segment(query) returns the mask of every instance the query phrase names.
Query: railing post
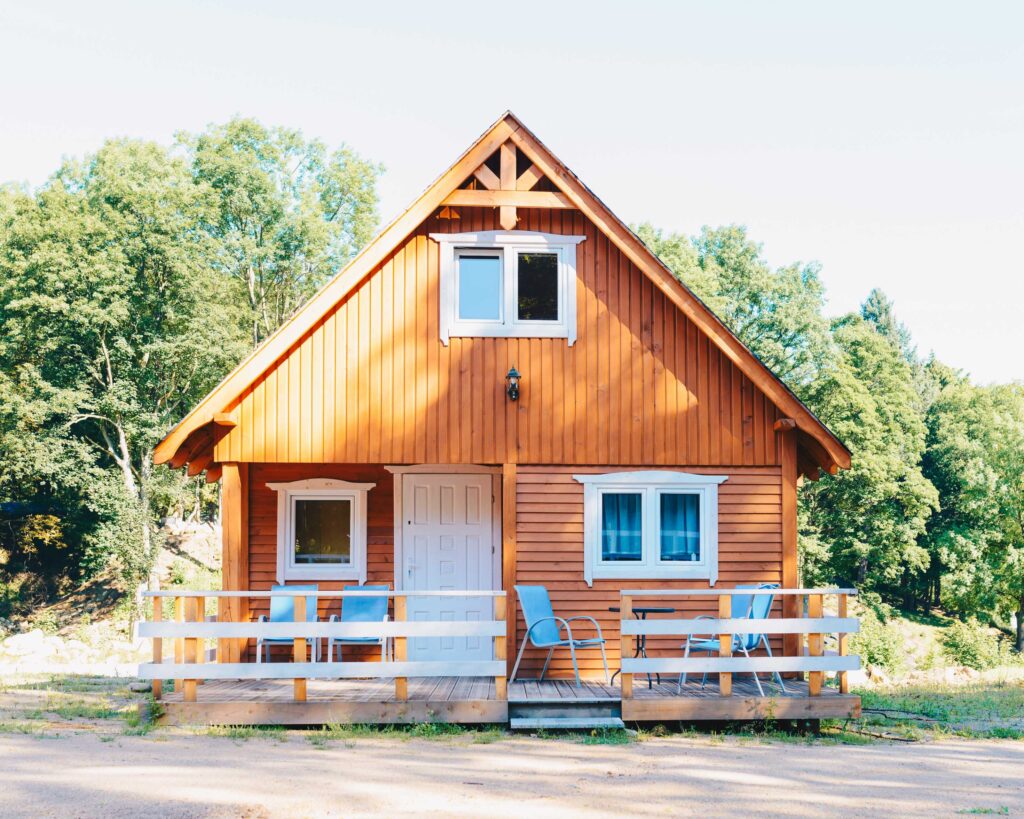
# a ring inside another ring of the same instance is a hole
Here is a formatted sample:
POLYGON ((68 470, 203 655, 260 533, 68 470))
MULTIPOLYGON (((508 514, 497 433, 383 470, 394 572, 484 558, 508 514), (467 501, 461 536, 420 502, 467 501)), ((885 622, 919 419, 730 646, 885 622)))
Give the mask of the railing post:
MULTIPOLYGON (((186 637, 184 644, 184 663, 193 665, 197 664, 198 642, 198 637, 186 637)), ((197 698, 197 678, 193 677, 184 679, 184 702, 195 702, 197 698)), ((186 622, 194 623, 198 620, 197 611, 197 599, 189 596, 186 600, 186 622)))
MULTIPOLYGON (((718 598, 718 619, 727 619, 731 618, 732 606, 731 596, 726 594, 720 594, 718 598)), ((727 697, 732 696, 732 672, 721 671, 719 675, 720 696, 727 697)), ((719 657, 730 657, 732 653, 732 635, 727 633, 719 633, 719 657)))
MULTIPOLYGON (((306 622, 306 613, 307 597, 299 595, 294 598, 294 622, 298 624, 306 622)), ((297 663, 306 663, 306 637, 295 637, 293 644, 293 660, 297 663)), ((305 702, 307 698, 306 677, 294 677, 294 698, 296 702, 305 702)))
MULTIPOLYGON (((219 663, 229 663, 233 661, 231 655, 230 640, 226 638, 219 638, 216 642, 217 647, 216 660, 219 663)), ((228 607, 227 598, 218 596, 216 599, 216 622, 227 622, 230 618, 225 617, 228 607)))
MULTIPOLYGON (((162 664, 163 639, 159 637, 153 637, 152 660, 154 664, 162 664)), ((152 597, 153 603, 152 622, 159 623, 162 619, 162 606, 163 598, 159 597, 152 597)), ((159 700, 162 695, 162 679, 154 679, 152 682, 152 692, 154 699, 159 700)))
MULTIPOLYGON (((844 657, 848 655, 849 644, 848 646, 849 635, 844 632, 838 634, 838 652, 840 657, 844 657)), ((843 593, 838 596, 838 618, 846 618, 848 615, 848 595, 843 593)), ((848 671, 840 671, 838 675, 839 687, 840 693, 845 694, 849 693, 848 671)))
MULTIPOLYGON (((396 623, 407 621, 407 598, 403 596, 396 596, 394 604, 394 618, 396 623)), ((394 657, 396 663, 407 661, 407 638, 403 636, 396 636, 394 646, 394 657)), ((404 677, 395 677, 395 695, 396 701, 406 701, 408 697, 408 680, 404 677)))
MULTIPOLYGON (((622 661, 628 658, 631 650, 629 635, 625 634, 622 625, 633 617, 633 608, 632 595, 622 595, 620 605, 620 670, 622 661)), ((620 672, 621 699, 632 699, 633 677, 632 673, 620 672)))
MULTIPOLYGON (((496 661, 502 661, 506 672, 495 677, 495 685, 496 699, 500 701, 508 700, 506 668, 504 662, 507 658, 507 638, 504 633, 495 638, 494 652, 496 661)), ((499 596, 494 599, 494 613, 495 621, 505 624, 507 603, 505 596, 499 596)))
MULTIPOLYGON (((174 600, 174 621, 182 624, 185 620, 185 600, 180 596, 176 596, 174 600)), ((178 637, 174 639, 174 658, 175 664, 182 664, 184 661, 184 638, 178 637)), ((182 692, 184 688, 184 681, 177 677, 174 681, 174 686, 175 692, 182 692)))
MULTIPOLYGON (((821 618, 823 614, 823 594, 809 595, 808 604, 808 617, 813 618, 821 618)), ((821 657, 823 648, 823 635, 819 633, 809 633, 808 638, 808 652, 810 657, 821 657)), ((808 678, 808 685, 809 695, 814 696, 820 695, 822 686, 823 672, 819 671, 810 671, 808 678)))
MULTIPOLYGON (((206 597, 197 597, 195 603, 195 618, 197 622, 206 623, 206 597)), ((196 638, 196 649, 197 655, 196 662, 201 664, 205 662, 206 642, 205 638, 196 638)), ((198 685, 205 684, 205 680, 201 679, 196 681, 198 685)))

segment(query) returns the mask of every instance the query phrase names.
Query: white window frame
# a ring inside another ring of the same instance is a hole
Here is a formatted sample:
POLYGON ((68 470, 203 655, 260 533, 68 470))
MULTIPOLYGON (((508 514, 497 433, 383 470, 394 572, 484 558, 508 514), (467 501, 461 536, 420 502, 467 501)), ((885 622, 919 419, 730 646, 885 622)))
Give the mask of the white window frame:
POLYGON ((429 237, 439 243, 440 263, 440 339, 446 347, 451 337, 491 337, 566 338, 569 346, 574 345, 577 334, 576 287, 576 246, 587 237, 524 231, 480 231, 449 234, 431 233, 429 237), (468 255, 479 255, 487 251, 497 251, 501 258, 501 279, 502 285, 501 320, 463 320, 458 317, 458 273, 457 258, 463 250, 468 255), (559 317, 558 321, 518 320, 518 284, 517 265, 518 253, 555 253, 558 257, 559 317))
POLYGON ((356 483, 333 479, 310 479, 285 483, 267 483, 267 487, 277 492, 278 498, 277 521, 277 583, 283 583, 289 580, 320 580, 357 581, 359 585, 365 584, 367 573, 367 492, 374 487, 375 483, 356 483), (316 565, 296 564, 294 557, 295 530, 294 511, 296 500, 348 500, 351 504, 351 562, 347 565, 316 565))
POLYGON ((714 587, 718 575, 718 487, 729 477, 657 470, 575 475, 574 479, 584 486, 584 577, 589 586, 596 579, 706 579, 714 587), (642 549, 640 562, 602 561, 601 538, 601 515, 603 494, 635 493, 641 495, 642 549), (660 496, 667 493, 696 494, 700 499, 700 561, 666 561, 661 559, 660 540, 660 496))

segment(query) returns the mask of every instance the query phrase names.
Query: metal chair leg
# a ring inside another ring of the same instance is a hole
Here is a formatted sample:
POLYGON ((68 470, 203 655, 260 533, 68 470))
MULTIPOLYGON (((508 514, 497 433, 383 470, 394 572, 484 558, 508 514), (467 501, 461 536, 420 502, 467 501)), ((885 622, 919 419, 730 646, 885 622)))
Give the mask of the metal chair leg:
POLYGON ((552 647, 548 653, 539 678, 542 681, 545 675, 554 651, 554 647, 552 647))
MULTIPOLYGON (((783 681, 779 672, 775 671, 773 674, 777 683, 779 686, 782 693, 788 693, 785 688, 783 681)), ((769 658, 773 657, 769 643, 765 635, 762 635, 763 643, 769 658)))
POLYGON ((510 683, 514 681, 517 672, 524 652, 527 644, 527 639, 524 638, 519 651, 509 679, 510 683))
POLYGON ((605 646, 603 642, 599 644, 601 651, 603 664, 606 676, 606 684, 611 685, 611 677, 609 672, 609 668, 606 655, 605 646))
POLYGON ((569 644, 570 652, 575 674, 576 686, 581 688, 581 683, 579 673, 574 643, 570 638, 569 644))
MULTIPOLYGON (((702 691, 705 688, 708 672, 704 671, 702 678, 701 687, 702 691)), ((707 649, 706 652, 709 658, 715 656, 715 652, 711 649, 707 649)))
MULTIPOLYGON (((681 672, 680 675, 677 688, 677 694, 681 694, 683 686, 686 681, 687 672, 681 672)), ((688 638, 684 650, 684 659, 688 659, 691 647, 689 637, 688 638)))
MULTIPOLYGON (((760 696, 764 696, 764 691, 759 679, 757 672, 753 670, 752 674, 756 685, 759 692, 760 696)), ((750 655, 748 650, 744 647, 741 646, 740 649, 748 660, 750 659, 750 655)))

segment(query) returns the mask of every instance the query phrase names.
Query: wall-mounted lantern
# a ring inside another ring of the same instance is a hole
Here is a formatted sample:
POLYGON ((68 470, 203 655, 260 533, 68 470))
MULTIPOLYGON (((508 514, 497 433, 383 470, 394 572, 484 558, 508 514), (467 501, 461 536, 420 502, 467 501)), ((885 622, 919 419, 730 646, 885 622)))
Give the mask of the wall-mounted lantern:
POLYGON ((506 375, 506 390, 509 400, 513 401, 517 401, 519 394, 519 385, 521 376, 514 366, 513 366, 506 375))

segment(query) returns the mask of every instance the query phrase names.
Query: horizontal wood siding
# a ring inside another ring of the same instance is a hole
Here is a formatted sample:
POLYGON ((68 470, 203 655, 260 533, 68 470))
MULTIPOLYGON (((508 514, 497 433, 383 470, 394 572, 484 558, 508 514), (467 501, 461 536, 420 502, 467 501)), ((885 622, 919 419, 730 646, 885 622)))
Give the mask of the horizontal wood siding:
MULTIPOLYGON (((555 613, 560 616, 589 615, 597 619, 606 637, 609 663, 614 671, 619 661, 619 615, 607 609, 618 605, 621 588, 708 588, 707 581, 621 580, 595 580, 592 588, 584 581, 583 510, 583 486, 572 478, 574 474, 609 471, 604 468, 561 466, 551 467, 519 465, 517 479, 517 542, 516 583, 544 585, 549 589, 555 613)), ((782 581, 781 471, 775 467, 711 469, 679 466, 680 470, 730 476, 719 488, 719 587, 731 587, 737 584, 782 581)), ((683 611, 683 616, 718 615, 717 597, 643 599, 645 604, 671 606, 683 611)), ((647 645, 649 655, 681 656, 682 637, 650 637, 647 645)), ((600 654, 596 650, 585 650, 579 653, 580 669, 590 677, 602 673, 600 654)), ((523 661, 523 677, 537 677, 546 652, 528 650, 523 661)), ((572 668, 568 651, 556 650, 549 672, 557 676, 571 676, 572 668)), ((518 640, 525 634, 525 626, 520 613, 517 628, 518 640)))
MULTIPOLYGON (((367 495, 367 584, 386 584, 393 588, 394 576, 393 476, 380 465, 353 465, 255 464, 251 467, 249 485, 249 590, 267 591, 276 583, 277 551, 277 493, 267 487, 267 482, 286 482, 317 478, 328 478, 377 484, 367 495)), ((379 648, 371 649, 355 646, 345 646, 344 659, 379 659, 379 648)), ((321 620, 340 613, 341 598, 321 599, 318 603, 318 614, 321 620)), ((250 607, 252 620, 269 613, 269 599, 253 598, 250 607)), ((357 585, 357 581, 317 581, 321 589, 339 590, 346 585, 357 585)), ((274 649, 283 658, 291 656, 291 645, 274 649)), ((295 581, 301 584, 314 581, 295 581)))
POLYGON ((578 342, 570 348, 564 339, 453 338, 446 348, 439 340, 438 246, 427 233, 497 229, 497 210, 463 207, 460 220, 429 219, 375 271, 244 395, 235 409, 239 423, 216 447, 215 460, 263 463, 491 463, 667 465, 671 464, 761 466, 780 463, 772 427, 779 414, 772 403, 720 353, 596 227, 576 210, 519 209, 519 229, 586 236, 577 251, 578 342), (519 402, 507 401, 503 376, 513 364, 524 375, 519 402))

